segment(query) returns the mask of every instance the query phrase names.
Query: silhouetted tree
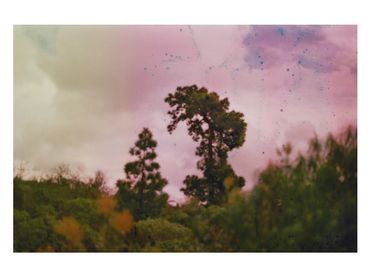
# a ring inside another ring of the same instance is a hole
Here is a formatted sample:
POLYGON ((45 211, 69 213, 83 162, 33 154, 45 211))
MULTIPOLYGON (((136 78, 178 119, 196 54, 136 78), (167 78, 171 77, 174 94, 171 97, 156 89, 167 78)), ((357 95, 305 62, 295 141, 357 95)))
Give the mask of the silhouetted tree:
POLYGON ((139 135, 139 138, 134 147, 130 149, 129 153, 137 158, 136 160, 126 164, 124 170, 126 174, 126 179, 118 181, 119 190, 117 195, 120 208, 128 208, 134 215, 135 219, 142 219, 158 215, 162 207, 167 203, 168 195, 162 192, 163 187, 167 184, 167 180, 161 176, 159 163, 154 161, 157 156, 155 150, 157 143, 153 138, 151 131, 145 127, 139 135))
POLYGON ((171 134, 176 128, 179 122, 185 121, 188 128, 188 132, 194 141, 200 141, 200 145, 196 148, 196 155, 201 157, 197 164, 197 168, 203 171, 203 178, 194 175, 190 176, 188 175, 184 181, 186 187, 182 190, 186 195, 195 197, 205 204, 221 204, 226 198, 227 190, 237 187, 241 188, 245 182, 243 177, 237 177, 232 167, 227 163, 228 152, 243 145, 245 138, 247 125, 243 118, 244 114, 234 111, 229 111, 229 101, 227 98, 221 99, 218 94, 214 92, 210 92, 205 88, 199 88, 195 85, 192 86, 178 87, 175 93, 171 93, 165 98, 165 102, 169 104, 172 109, 168 113, 171 117, 171 122, 167 128, 171 134), (225 184, 225 180, 228 180, 227 184, 225 184))

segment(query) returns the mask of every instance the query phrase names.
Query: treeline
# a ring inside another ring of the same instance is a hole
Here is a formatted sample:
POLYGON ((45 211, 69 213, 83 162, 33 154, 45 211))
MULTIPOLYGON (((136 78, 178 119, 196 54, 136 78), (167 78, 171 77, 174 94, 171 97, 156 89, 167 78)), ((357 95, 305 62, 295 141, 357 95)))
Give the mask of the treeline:
POLYGON ((160 173, 160 166, 156 161, 156 142, 149 128, 142 129, 135 144, 129 151, 133 158, 124 167, 125 178, 116 182, 118 193, 112 194, 105 189, 105 175, 100 172, 87 180, 73 174, 65 167, 60 167, 54 175, 40 179, 26 180, 19 175, 14 177, 14 251, 19 252, 68 252, 72 251, 109 252, 172 251, 209 252, 309 251, 357 251, 357 129, 350 127, 338 136, 328 135, 324 140, 314 137, 309 141, 306 153, 299 153, 293 156, 293 146, 288 143, 276 151, 280 159, 269 163, 259 175, 258 182, 251 191, 243 193, 244 179, 236 175, 227 160, 228 152, 244 143, 247 125, 241 113, 230 111, 227 98, 221 100, 216 93, 210 93, 205 89, 192 86, 178 89, 164 100, 172 107, 169 113, 172 120, 168 128, 171 133, 180 121, 186 122, 191 137, 200 144, 195 152, 199 159, 197 166, 204 176, 186 176, 183 191, 188 200, 183 204, 175 206, 168 205, 168 195, 162 191, 168 182, 160 173))

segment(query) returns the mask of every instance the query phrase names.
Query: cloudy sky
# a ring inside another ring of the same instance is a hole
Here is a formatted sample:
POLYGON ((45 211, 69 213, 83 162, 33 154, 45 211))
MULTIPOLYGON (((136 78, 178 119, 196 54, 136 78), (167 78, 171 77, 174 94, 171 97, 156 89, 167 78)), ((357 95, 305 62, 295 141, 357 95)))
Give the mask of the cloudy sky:
POLYGON ((171 136, 166 129, 169 119, 166 113, 169 108, 163 99, 178 86, 193 85, 204 86, 230 100, 231 108, 244 113, 248 126, 246 141, 243 147, 230 152, 230 161, 238 175, 246 177, 246 188, 251 188, 255 181, 256 172, 264 167, 269 160, 275 158, 275 149, 288 141, 292 142, 295 148, 303 150, 308 139, 315 133, 322 137, 329 132, 336 133, 349 124, 357 125, 357 30, 355 26, 172 26, 15 26, 14 32, 14 163, 27 162, 34 172, 47 172, 58 164, 65 163, 82 170, 88 175, 100 168, 107 174, 111 185, 119 178, 123 178, 123 165, 131 159, 128 152, 143 127, 150 127, 158 144, 157 152, 163 175, 170 181, 166 189, 174 200, 181 201, 182 195, 179 190, 186 175, 196 173, 196 158, 194 154, 196 145, 187 134, 185 126, 180 126, 171 136))

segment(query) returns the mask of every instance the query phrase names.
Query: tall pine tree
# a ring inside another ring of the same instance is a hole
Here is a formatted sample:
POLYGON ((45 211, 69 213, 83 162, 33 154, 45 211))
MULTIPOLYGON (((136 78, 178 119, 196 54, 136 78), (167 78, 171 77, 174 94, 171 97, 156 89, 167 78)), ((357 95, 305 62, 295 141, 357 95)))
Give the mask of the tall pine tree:
POLYGON ((227 192, 236 187, 241 188, 245 182, 243 177, 238 177, 227 160, 229 151, 242 146, 245 140, 246 130, 247 125, 241 112, 229 111, 229 101, 227 98, 221 99, 218 94, 214 92, 210 92, 205 88, 199 88, 195 85, 192 86, 178 87, 175 93, 171 93, 165 98, 165 102, 169 104, 172 109, 168 112, 172 121, 168 126, 168 130, 171 134, 181 121, 185 121, 188 128, 188 132, 193 140, 200 143, 196 150, 196 155, 202 158, 197 162, 197 168, 203 172, 203 178, 193 175, 188 175, 184 181, 185 187, 183 190, 186 195, 195 197, 205 204, 220 204, 226 200, 227 192))
POLYGON ((117 185, 119 189, 117 195, 119 207, 122 209, 127 208, 132 212, 136 220, 143 219, 150 217, 155 217, 159 215, 161 210, 166 204, 168 199, 168 195, 162 191, 163 187, 168 183, 166 179, 161 176, 160 170, 160 165, 155 160, 157 156, 155 150, 157 143, 153 138, 151 131, 147 128, 144 128, 135 144, 135 146, 130 149, 129 153, 136 158, 135 160, 126 164, 124 168, 126 179, 117 181, 117 185))

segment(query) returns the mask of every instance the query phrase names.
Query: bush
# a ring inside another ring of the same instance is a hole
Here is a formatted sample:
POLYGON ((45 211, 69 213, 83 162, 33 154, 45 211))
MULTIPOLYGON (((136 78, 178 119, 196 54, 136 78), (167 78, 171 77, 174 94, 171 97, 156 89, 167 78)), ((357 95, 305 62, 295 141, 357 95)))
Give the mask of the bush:
POLYGON ((178 251, 191 251, 191 241, 193 236, 192 231, 188 228, 182 225, 176 223, 172 223, 162 218, 156 219, 149 219, 140 221, 135 224, 136 232, 136 240, 142 249, 142 251, 162 251, 166 252, 171 251, 171 252, 178 251))

